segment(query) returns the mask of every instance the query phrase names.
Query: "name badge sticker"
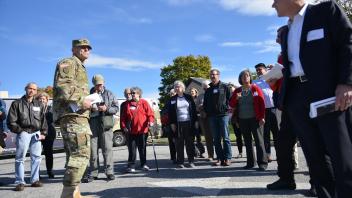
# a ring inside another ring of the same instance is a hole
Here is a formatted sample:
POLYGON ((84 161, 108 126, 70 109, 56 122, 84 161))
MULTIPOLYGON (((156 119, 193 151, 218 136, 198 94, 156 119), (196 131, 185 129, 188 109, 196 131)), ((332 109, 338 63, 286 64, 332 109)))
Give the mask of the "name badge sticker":
POLYGON ((32 110, 35 111, 40 111, 40 107, 33 106, 32 110))
POLYGON ((218 93, 218 89, 214 89, 213 91, 213 95, 214 94, 218 93))
POLYGON ((130 110, 135 110, 137 108, 134 106, 130 106, 130 110))

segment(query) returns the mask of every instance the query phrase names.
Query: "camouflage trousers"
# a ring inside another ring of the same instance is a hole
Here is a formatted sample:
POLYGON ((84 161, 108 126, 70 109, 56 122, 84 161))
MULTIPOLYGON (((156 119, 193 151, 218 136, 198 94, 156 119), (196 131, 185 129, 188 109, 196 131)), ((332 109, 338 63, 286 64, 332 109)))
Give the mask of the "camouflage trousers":
POLYGON ((78 186, 89 162, 90 156, 90 144, 91 132, 88 120, 88 118, 85 118, 73 116, 68 116, 60 119, 60 127, 64 143, 64 146, 66 154, 66 170, 64 175, 63 184, 65 186, 78 186))

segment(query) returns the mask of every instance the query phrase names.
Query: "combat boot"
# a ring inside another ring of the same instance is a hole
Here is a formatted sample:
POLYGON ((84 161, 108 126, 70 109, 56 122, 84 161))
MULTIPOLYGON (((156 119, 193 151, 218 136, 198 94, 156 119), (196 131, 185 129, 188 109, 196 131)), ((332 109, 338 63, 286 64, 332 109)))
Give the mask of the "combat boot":
POLYGON ((75 187, 68 186, 64 186, 62 191, 61 198, 70 198, 74 197, 75 187))

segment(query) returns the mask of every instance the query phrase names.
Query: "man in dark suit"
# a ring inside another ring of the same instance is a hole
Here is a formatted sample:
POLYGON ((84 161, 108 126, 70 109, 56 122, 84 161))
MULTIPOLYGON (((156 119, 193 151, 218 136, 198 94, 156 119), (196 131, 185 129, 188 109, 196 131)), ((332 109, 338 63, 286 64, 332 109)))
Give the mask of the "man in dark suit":
POLYGON ((325 1, 316 5, 309 5, 303 0, 274 0, 273 6, 276 10, 279 17, 286 16, 290 18, 289 31, 282 38, 282 56, 285 68, 283 84, 281 90, 281 104, 287 113, 293 128, 299 139, 306 157, 308 165, 317 186, 318 197, 350 197, 352 193, 352 113, 350 108, 352 99, 352 26, 345 14, 335 1, 325 1), (309 103, 336 96, 336 111, 313 119, 309 118, 309 103), (331 158, 331 164, 324 162, 327 153, 331 158))

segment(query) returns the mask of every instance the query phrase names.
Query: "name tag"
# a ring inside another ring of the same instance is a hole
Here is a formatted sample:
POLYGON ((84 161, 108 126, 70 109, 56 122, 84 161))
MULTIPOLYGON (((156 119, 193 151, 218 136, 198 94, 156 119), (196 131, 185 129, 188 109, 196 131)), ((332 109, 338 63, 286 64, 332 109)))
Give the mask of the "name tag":
POLYGON ((318 29, 317 29, 309 31, 307 35, 307 42, 313 41, 314 40, 323 39, 324 37, 324 29, 322 28, 318 29))
POLYGON ((213 91, 213 95, 214 94, 218 93, 218 89, 214 89, 213 91))
POLYGON ((40 107, 33 106, 32 110, 38 112, 36 111, 40 111, 40 107))
POLYGON ((176 102, 177 101, 173 100, 172 99, 171 104, 175 104, 176 102))
POLYGON ((254 92, 253 95, 254 96, 258 96, 258 92, 254 92))
POLYGON ((131 106, 130 109, 131 110, 135 110, 137 108, 135 106, 131 106))

